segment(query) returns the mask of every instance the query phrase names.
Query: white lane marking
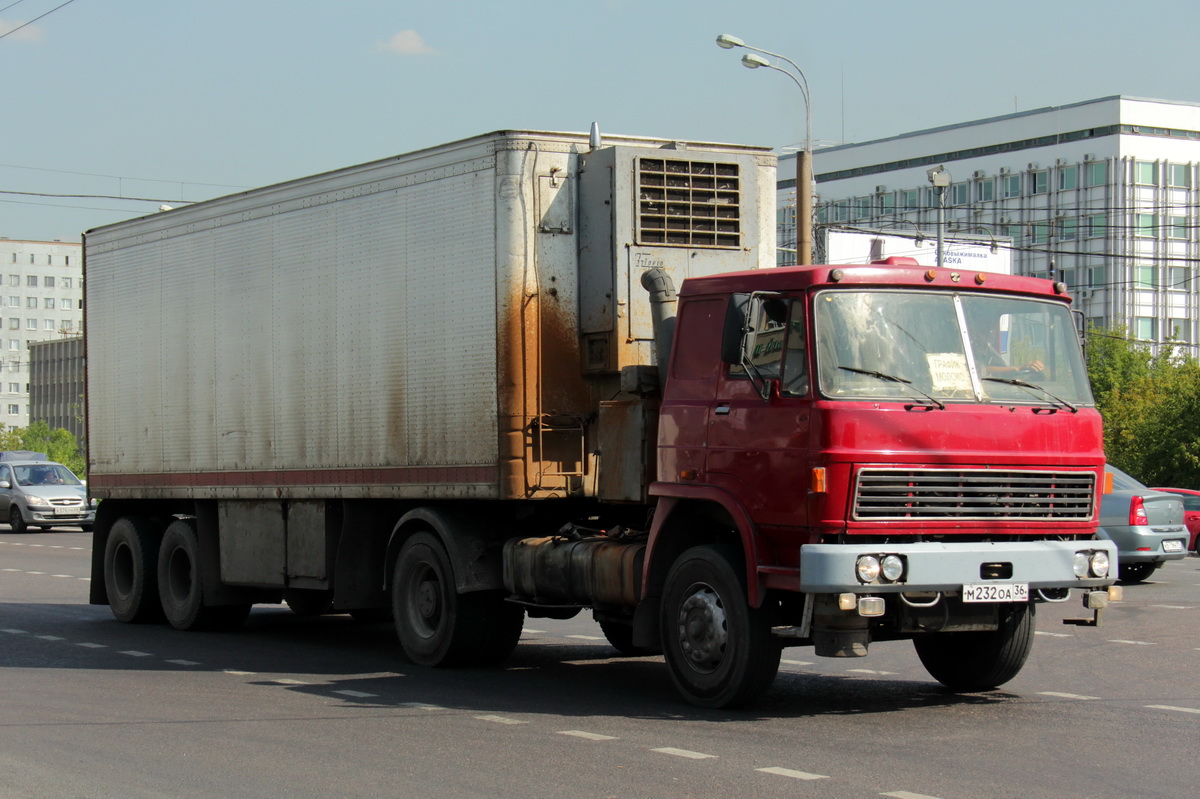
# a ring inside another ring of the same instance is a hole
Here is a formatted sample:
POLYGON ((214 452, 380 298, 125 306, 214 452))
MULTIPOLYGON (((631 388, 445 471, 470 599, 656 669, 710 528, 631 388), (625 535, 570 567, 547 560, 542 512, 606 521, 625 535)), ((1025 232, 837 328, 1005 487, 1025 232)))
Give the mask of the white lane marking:
POLYGON ((254 672, 228 669, 224 669, 223 673, 234 676, 251 676, 257 674, 254 672))
POLYGON ((692 759, 706 759, 715 758, 718 756, 693 751, 669 747, 651 749, 651 751, 692 759))
POLYGON ((73 576, 74 575, 60 574, 55 574, 50 576, 60 578, 72 578, 73 576))
POLYGON ((1060 638, 1070 638, 1075 636, 1065 633, 1056 633, 1045 631, 1035 631, 1035 635, 1042 636, 1060 638))
POLYGON ((1099 697, 1058 692, 1044 691, 1046 692, 1039 692, 1039 695, 1060 698, 1078 700, 1097 700, 1101 698, 1099 697))
POLYGON ((277 684, 284 685, 308 685, 312 683, 304 681, 286 678, 279 678, 271 681, 277 684))
POLYGON ((134 657, 147 657, 151 656, 151 653, 144 652, 133 650, 127 650, 125 651, 120 651, 119 653, 134 657))
POLYGON ((896 791, 879 794, 882 796, 891 797, 894 799, 938 799, 940 798, 906 791, 896 791))
POLYGON ((66 640, 62 637, 51 635, 38 635, 34 637, 42 640, 51 641, 57 641, 66 640))
POLYGON ((1112 643, 1142 646, 1151 646, 1156 644, 1151 642, 1121 639, 1110 639, 1109 642, 1112 643))
POLYGON ((865 669, 851 669, 847 672, 861 674, 881 676, 898 674, 896 672, 865 669))
POLYGON ((364 698, 377 697, 378 694, 356 691, 354 690, 345 689, 343 690, 335 690, 333 693, 354 698, 364 698))
POLYGON ((578 730, 567 730, 558 732, 557 734, 582 738, 593 741, 618 740, 615 736, 612 736, 578 730))
POLYGON ((807 666, 814 665, 814 663, 809 661, 792 660, 786 659, 781 659, 781 663, 794 666, 807 666))
POLYGON ((103 648, 107 648, 107 646, 102 644, 94 643, 82 642, 84 643, 78 643, 75 645, 82 647, 96 649, 103 648))
POLYGON ((51 545, 47 548, 56 549, 64 549, 64 547, 60 545, 51 545))
POLYGON ((522 633, 533 634, 543 634, 547 631, 529 628, 525 628, 522 633))
POLYGON ((1148 705, 1146 708, 1167 710, 1195 714, 1200 714, 1200 709, 1196 708, 1190 708, 1174 706, 1160 705, 1148 705))
POLYGON ((484 715, 480 716, 475 716, 476 719, 500 724, 516 725, 526 724, 530 722, 494 715, 484 715))
POLYGON ((41 544, 28 544, 28 546, 36 548, 42 548, 46 546, 42 544, 41 544))
POLYGON ((595 641, 606 640, 602 637, 589 635, 568 635, 565 637, 572 639, 595 641))
POLYGON ((47 574, 45 572, 37 571, 27 571, 26 573, 30 575, 43 575, 47 574))
POLYGON ((90 582, 91 577, 81 577, 76 579, 82 581, 86 581, 90 582))
POLYGON ((406 702, 401 704, 401 706, 406 707, 430 711, 435 710, 445 710, 444 707, 426 703, 418 702, 406 702))
POLYGON ((1149 606, 1153 608, 1166 609, 1190 610, 1195 609, 1191 606, 1182 606, 1174 605, 1158 604, 1149 606))
POLYGON ((761 772, 803 780, 810 780, 829 779, 828 775, 821 775, 790 769, 779 767, 757 768, 756 770, 761 772))
POLYGON ((17 572, 21 571, 19 569, 11 568, 5 568, 1 571, 8 572, 17 572))
POLYGON ((9 629, 4 629, 0 630, 2 632, 12 634, 26 634, 27 631, 24 630, 8 628, 9 629))
POLYGON ((203 665, 199 662, 181 659, 169 659, 165 661, 165 662, 183 666, 194 666, 203 665))

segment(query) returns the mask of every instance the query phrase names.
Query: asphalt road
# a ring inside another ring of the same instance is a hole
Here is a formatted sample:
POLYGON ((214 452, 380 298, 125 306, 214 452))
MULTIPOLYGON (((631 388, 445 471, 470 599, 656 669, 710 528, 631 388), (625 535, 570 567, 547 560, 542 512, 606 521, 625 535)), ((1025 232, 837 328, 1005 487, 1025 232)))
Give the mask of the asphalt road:
POLYGON ((162 626, 120 625, 105 607, 86 605, 91 536, 63 531, 16 536, 0 526, 0 798, 335 797, 895 797, 899 799, 1193 797, 1200 789, 1200 558, 1170 563, 1145 584, 1129 586, 1098 629, 1063 626, 1061 618, 1084 615, 1077 603, 1040 606, 1036 645, 1026 669, 1000 692, 950 694, 927 676, 908 643, 876 644, 865 660, 816 659, 810 649, 789 649, 774 687, 754 709, 736 712, 698 710, 677 699, 660 658, 619 658, 586 616, 562 623, 531 619, 516 654, 498 670, 428 670, 404 663, 389 625, 362 625, 345 616, 299 618, 283 607, 257 606, 243 630, 233 633, 181 633, 162 626))

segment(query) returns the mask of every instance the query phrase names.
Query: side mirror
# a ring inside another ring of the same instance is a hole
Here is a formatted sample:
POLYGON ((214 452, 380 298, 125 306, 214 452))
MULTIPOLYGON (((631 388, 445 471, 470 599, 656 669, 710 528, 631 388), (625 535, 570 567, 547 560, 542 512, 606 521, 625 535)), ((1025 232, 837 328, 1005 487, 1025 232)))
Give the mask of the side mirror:
POLYGON ((11 489, 11 483, 7 480, 0 480, 0 489, 11 489))

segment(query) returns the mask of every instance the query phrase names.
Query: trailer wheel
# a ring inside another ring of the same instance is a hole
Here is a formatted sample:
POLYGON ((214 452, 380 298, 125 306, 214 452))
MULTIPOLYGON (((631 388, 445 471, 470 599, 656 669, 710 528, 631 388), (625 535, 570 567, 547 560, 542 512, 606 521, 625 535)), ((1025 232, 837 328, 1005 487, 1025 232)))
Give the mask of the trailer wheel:
POLYGON ((164 533, 157 560, 158 590, 162 608, 168 622, 177 629, 189 631, 200 630, 231 629, 240 625, 250 612, 250 604, 219 606, 204 605, 201 567, 195 519, 174 519, 164 533))
POLYGON ((670 568, 664 587, 661 624, 663 651, 675 686, 690 703, 703 707, 721 708, 741 706, 753 701, 771 684, 778 670, 781 648, 771 636, 767 611, 748 606, 742 573, 733 565, 741 559, 731 550, 700 546, 685 551, 670 568))
POLYGON ((914 639, 914 645, 919 658, 929 674, 944 685, 956 691, 984 691, 993 689, 1011 680, 1020 672, 1032 648, 1035 628, 1035 605, 1031 603, 1009 605, 1001 610, 999 628, 993 631, 938 633, 920 636, 914 639))
POLYGON ((119 621, 127 623, 141 623, 162 620, 162 610, 158 595, 156 564, 162 533, 149 519, 137 516, 119 518, 112 526, 105 545, 103 569, 106 596, 112 613, 119 621))
POLYGON ((449 558, 441 542, 432 533, 422 532, 414 535, 405 543, 398 557, 393 575, 392 588, 393 617, 399 639, 407 657, 415 663, 427 666, 480 665, 495 663, 509 655, 518 642, 523 622, 523 608, 504 601, 503 592, 485 591, 457 594, 449 558))

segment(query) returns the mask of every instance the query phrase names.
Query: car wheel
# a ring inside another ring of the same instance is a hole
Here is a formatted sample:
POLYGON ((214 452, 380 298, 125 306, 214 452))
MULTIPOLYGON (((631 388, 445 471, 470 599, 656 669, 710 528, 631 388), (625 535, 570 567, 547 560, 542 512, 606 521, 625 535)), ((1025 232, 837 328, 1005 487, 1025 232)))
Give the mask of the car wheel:
POLYGON ((1140 563, 1119 564, 1119 577, 1122 582, 1127 583, 1141 583, 1150 577, 1160 564, 1151 562, 1144 562, 1140 563))
POLYGON ((19 507, 15 505, 11 507, 9 518, 9 522, 11 529, 14 534, 24 534, 28 532, 28 526, 24 519, 19 507))

